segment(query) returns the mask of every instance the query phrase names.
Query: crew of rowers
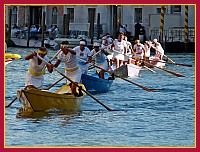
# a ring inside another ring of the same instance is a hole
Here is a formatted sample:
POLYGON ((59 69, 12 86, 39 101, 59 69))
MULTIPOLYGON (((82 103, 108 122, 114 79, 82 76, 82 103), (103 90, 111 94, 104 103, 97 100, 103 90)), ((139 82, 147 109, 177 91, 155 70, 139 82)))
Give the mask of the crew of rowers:
POLYGON ((160 43, 155 38, 152 42, 150 41, 145 41, 144 44, 140 43, 140 40, 135 40, 135 43, 132 47, 132 44, 128 41, 126 36, 122 33, 119 34, 117 39, 113 40, 112 39, 109 34, 108 32, 103 38, 102 41, 102 48, 103 48, 109 52, 109 56, 108 54, 107 57, 108 63, 112 63, 112 61, 116 64, 116 68, 118 68, 123 64, 129 63, 137 64, 140 62, 149 60, 151 48, 155 50, 155 53, 154 60, 162 60, 163 54, 164 56, 164 51, 160 43))
POLYGON ((30 88, 39 89, 43 89, 45 69, 46 67, 50 73, 53 71, 53 68, 57 68, 60 64, 62 60, 65 65, 65 75, 75 83, 70 83, 70 81, 67 81, 67 84, 71 84, 72 94, 77 95, 76 88, 76 84, 81 83, 81 74, 88 74, 88 68, 90 63, 95 59, 95 64, 96 71, 100 78, 104 79, 104 72, 106 72, 111 64, 111 61, 115 62, 117 69, 121 64, 131 63, 135 63, 135 61, 142 59, 148 59, 150 55, 150 47, 156 50, 155 58, 162 59, 164 52, 161 46, 157 41, 157 39, 153 39, 153 44, 149 41, 145 41, 145 45, 141 44, 139 40, 135 40, 135 44, 132 48, 131 42, 127 41, 127 37, 122 33, 119 34, 118 39, 113 40, 108 33, 102 38, 102 44, 95 42, 93 45, 93 49, 92 51, 86 46, 87 44, 85 40, 80 40, 79 46, 73 48, 73 49, 69 48, 69 41, 63 41, 60 45, 60 52, 58 53, 56 62, 53 64, 50 60, 46 55, 48 50, 44 47, 41 47, 38 51, 31 54, 25 57, 25 60, 30 60, 30 67, 27 73, 25 85, 25 89, 32 89, 30 88), (41 60, 38 56, 42 57, 46 61, 51 64, 50 65, 41 60))

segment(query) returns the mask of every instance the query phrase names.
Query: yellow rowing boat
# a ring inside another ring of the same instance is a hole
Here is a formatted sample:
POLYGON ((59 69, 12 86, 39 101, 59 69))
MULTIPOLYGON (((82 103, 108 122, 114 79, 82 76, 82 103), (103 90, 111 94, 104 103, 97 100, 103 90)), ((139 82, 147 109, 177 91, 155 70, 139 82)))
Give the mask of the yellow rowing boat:
POLYGON ((18 90, 17 93, 17 97, 19 100, 23 105, 25 110, 30 111, 38 112, 39 111, 46 111, 54 109, 65 110, 70 112, 73 111, 79 111, 80 109, 81 104, 86 94, 82 91, 79 90, 82 89, 86 90, 84 85, 83 84, 79 84, 79 89, 77 86, 77 93, 78 91, 80 96, 77 96, 71 95, 71 90, 70 86, 66 85, 61 87, 61 88, 54 92, 50 92, 41 90, 34 89, 26 90, 18 90))

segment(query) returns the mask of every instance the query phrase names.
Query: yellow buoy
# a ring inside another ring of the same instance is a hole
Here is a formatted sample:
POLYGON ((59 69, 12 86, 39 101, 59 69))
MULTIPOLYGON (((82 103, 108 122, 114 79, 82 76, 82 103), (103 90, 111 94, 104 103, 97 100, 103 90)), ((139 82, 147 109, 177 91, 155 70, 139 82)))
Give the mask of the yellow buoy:
POLYGON ((22 57, 18 54, 5 53, 5 59, 9 59, 9 58, 17 60, 21 58, 22 57))

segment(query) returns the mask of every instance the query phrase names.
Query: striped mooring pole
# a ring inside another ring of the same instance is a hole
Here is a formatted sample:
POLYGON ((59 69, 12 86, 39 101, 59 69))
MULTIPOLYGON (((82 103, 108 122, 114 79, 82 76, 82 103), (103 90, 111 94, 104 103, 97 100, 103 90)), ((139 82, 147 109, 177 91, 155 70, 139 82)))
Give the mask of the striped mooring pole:
POLYGON ((163 6, 161 6, 161 10, 160 19, 160 42, 163 42, 163 34, 164 20, 164 15, 165 7, 163 6))
POLYGON ((185 14, 184 27, 184 39, 186 43, 188 40, 188 7, 189 6, 185 5, 185 14))

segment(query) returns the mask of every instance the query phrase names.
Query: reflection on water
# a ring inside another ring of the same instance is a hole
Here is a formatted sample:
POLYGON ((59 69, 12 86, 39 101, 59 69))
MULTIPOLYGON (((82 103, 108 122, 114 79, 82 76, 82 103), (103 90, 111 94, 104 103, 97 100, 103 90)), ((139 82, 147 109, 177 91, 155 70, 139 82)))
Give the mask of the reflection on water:
POLYGON ((52 109, 48 111, 36 112, 27 110, 27 109, 21 107, 21 109, 20 107, 16 115, 17 118, 39 118, 37 119, 41 118, 54 116, 65 115, 67 116, 65 120, 69 120, 71 116, 79 116, 81 113, 81 111, 69 111, 56 109, 52 109))

